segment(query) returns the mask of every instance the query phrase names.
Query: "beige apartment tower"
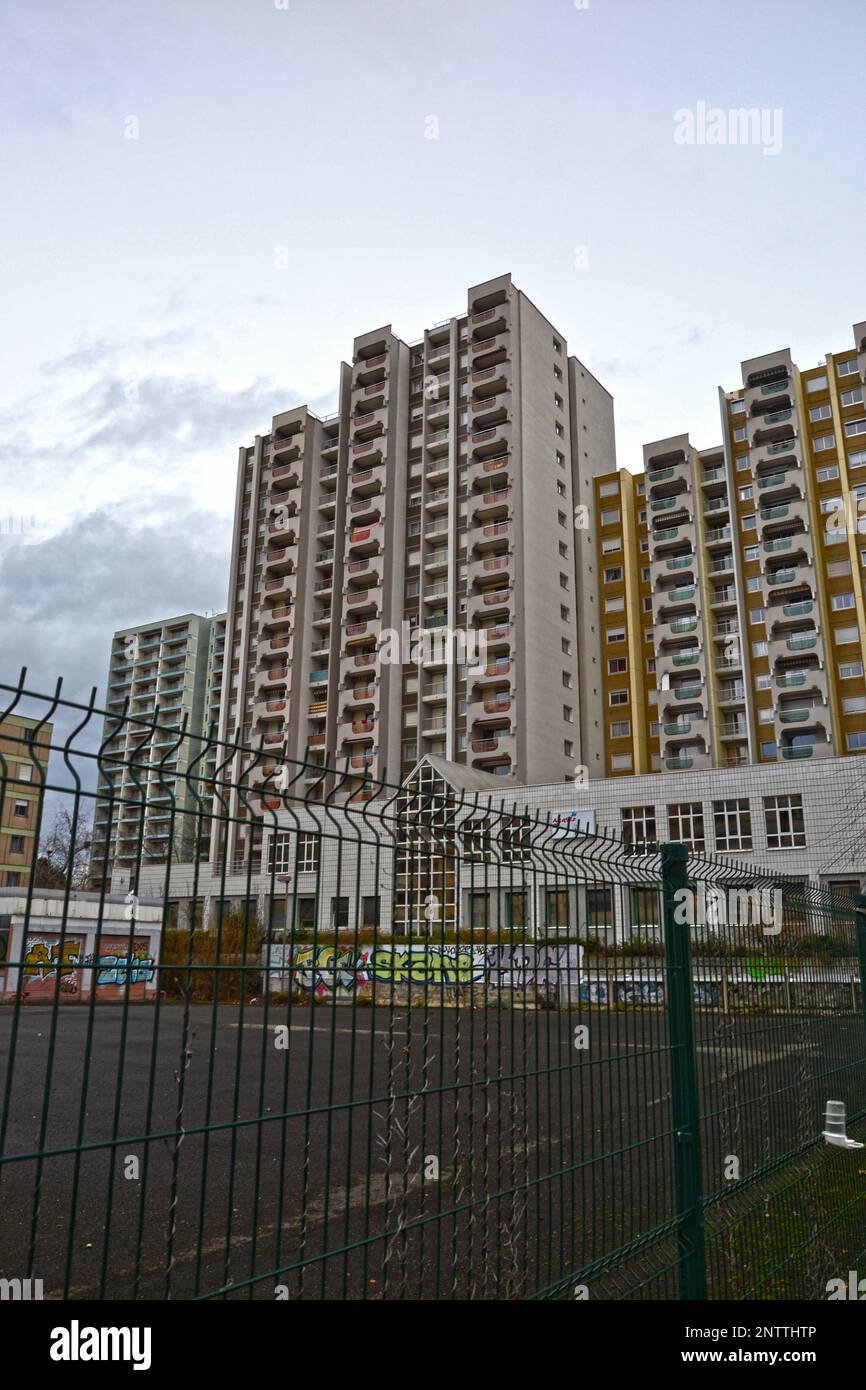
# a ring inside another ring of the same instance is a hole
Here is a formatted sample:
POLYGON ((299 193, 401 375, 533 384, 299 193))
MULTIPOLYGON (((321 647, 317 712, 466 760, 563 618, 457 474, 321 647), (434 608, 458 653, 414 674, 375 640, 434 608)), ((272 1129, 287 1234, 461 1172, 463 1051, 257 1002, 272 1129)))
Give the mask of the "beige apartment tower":
POLYGON ((645 445, 643 474, 616 472, 595 479, 596 541, 600 574, 606 775, 617 775, 811 759, 866 752, 866 405, 866 323, 854 325, 854 347, 828 354, 822 363, 800 371, 787 349, 742 362, 742 387, 719 393, 722 444, 699 451, 685 434, 645 445))
MULTIPOLYGON (((465 312, 436 324, 417 342, 405 343, 386 325, 355 338, 351 363, 341 366, 337 412, 322 420, 302 405, 274 417, 267 432, 240 451, 229 595, 221 734, 256 749, 246 782, 260 794, 273 785, 278 766, 306 797, 366 798, 365 778, 398 783, 426 752, 522 783, 572 779, 577 760, 603 776, 604 734, 597 643, 598 572, 592 531, 574 522, 592 504, 594 477, 615 471, 612 397, 568 349, 566 338, 505 275, 469 289, 465 312)), ((233 858, 240 852, 235 837, 224 850, 233 858)))

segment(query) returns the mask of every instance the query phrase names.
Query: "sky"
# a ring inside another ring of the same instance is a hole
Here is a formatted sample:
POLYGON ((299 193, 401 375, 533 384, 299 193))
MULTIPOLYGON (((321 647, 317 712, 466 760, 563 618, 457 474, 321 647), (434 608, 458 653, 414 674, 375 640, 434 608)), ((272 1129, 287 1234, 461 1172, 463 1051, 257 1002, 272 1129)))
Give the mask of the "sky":
POLYGON ((4 323, 0 385, 0 631, 5 685, 26 665, 30 686, 102 698, 111 634, 121 626, 225 607, 237 452, 280 411, 304 402, 322 414, 335 408, 339 363, 350 356, 354 336, 388 323, 407 341, 466 305, 466 287, 508 271, 614 395, 619 466, 639 469, 643 443, 687 430, 698 448, 719 442, 717 386, 738 386, 741 360, 788 345, 801 366, 851 345, 851 323, 864 319, 861 0, 728 0, 362 0, 69 0, 51 5, 5 0, 0 15, 0 294, 4 323), (698 104, 708 109, 755 108, 765 112, 765 136, 746 143, 709 143, 698 104))

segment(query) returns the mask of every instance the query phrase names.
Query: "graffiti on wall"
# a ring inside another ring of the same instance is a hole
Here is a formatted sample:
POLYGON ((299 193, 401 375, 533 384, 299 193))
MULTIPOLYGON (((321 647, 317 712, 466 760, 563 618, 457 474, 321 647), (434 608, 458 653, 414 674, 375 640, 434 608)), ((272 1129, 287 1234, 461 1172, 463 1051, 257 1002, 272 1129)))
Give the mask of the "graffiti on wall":
POLYGON ((82 984, 81 970, 95 966, 95 988, 104 990, 113 987, 124 990, 128 980, 130 987, 138 985, 145 986, 155 978, 155 961, 149 942, 144 938, 134 939, 131 952, 128 937, 102 939, 99 954, 85 953, 83 938, 66 937, 61 944, 59 937, 46 935, 27 938, 23 960, 24 992, 55 990, 59 976, 59 990, 65 994, 79 994, 82 984))
POLYGON ((268 960, 271 991, 285 990, 289 979, 298 988, 321 995, 332 993, 350 993, 371 988, 374 981, 384 985, 423 985, 452 988, 486 984, 492 987, 519 989, 546 984, 553 987, 563 978, 576 985, 579 979, 580 948, 575 946, 551 947, 538 946, 490 947, 420 943, 416 945, 385 945, 354 948, 271 945, 268 960))

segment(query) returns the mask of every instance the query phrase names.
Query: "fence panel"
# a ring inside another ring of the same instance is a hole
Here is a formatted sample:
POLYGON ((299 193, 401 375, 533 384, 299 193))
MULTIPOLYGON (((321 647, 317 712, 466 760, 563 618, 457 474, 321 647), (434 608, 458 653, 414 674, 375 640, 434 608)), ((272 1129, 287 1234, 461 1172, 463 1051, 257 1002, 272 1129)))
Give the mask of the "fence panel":
MULTIPOLYGON (((36 776, 37 840, 66 827, 22 886, 0 889, 0 1278, 42 1278, 47 1298, 413 1299, 638 1298, 808 1296, 865 1246, 852 1158, 820 1140, 825 1100, 845 1099, 853 1133, 866 1115, 863 1005, 853 908, 778 882, 784 904, 781 933, 722 921, 708 891, 754 888, 756 871, 666 846, 620 842, 539 812, 513 795, 456 789, 427 764, 403 787, 373 781, 351 763, 329 768, 191 735, 134 714, 8 689, 0 740, 16 737, 10 716, 25 712, 38 731, 52 725, 53 762, 36 776)), ((22 791, 21 759, 0 752, 0 807, 22 791)))

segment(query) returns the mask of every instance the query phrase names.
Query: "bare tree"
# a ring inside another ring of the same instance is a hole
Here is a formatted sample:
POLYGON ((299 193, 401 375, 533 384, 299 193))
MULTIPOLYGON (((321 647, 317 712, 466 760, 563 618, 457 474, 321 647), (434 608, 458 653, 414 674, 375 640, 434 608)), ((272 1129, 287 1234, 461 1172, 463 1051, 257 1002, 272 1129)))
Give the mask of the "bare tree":
POLYGON ((89 881, 92 826, 89 814, 80 808, 73 832, 73 819, 67 807, 59 804, 55 809, 49 829, 41 835, 34 880, 35 886, 64 888, 68 885, 72 890, 85 889, 89 881))

